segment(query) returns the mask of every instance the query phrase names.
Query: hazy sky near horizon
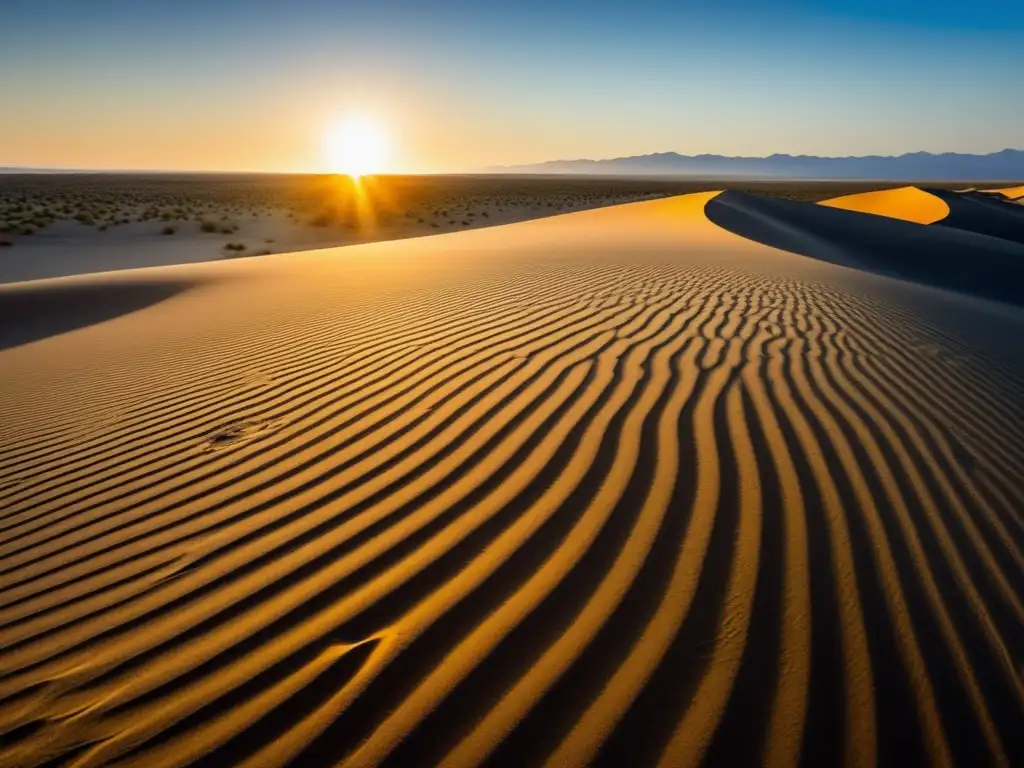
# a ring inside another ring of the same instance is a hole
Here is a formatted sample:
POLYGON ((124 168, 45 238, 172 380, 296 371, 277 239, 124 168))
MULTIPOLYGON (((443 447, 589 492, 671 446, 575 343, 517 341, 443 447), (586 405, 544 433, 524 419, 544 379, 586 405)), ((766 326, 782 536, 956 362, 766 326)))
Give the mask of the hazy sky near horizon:
POLYGON ((670 2, 579 0, 464 1, 390 0, 223 0, 217 4, 195 0, 4 0, 0 5, 0 165, 94 168, 325 171, 321 137, 332 123, 352 115, 369 115, 387 128, 394 149, 390 170, 414 172, 475 170, 485 166, 582 157, 599 158, 667 151, 737 155, 798 154, 898 154, 910 151, 989 152, 1024 145, 1024 4, 880 0, 670 2))

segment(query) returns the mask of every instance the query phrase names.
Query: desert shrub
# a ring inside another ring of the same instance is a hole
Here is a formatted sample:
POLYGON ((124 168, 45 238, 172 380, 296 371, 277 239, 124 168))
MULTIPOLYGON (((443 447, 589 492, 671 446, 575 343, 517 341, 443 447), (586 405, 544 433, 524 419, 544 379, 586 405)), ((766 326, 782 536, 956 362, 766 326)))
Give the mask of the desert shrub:
POLYGON ((95 224, 94 218, 89 214, 84 212, 80 212, 73 218, 77 221, 82 225, 91 226, 95 224))
POLYGON ((204 220, 200 224, 200 230, 205 233, 215 233, 217 230, 217 225, 215 222, 204 220))
POLYGON ((238 252, 246 250, 245 244, 241 243, 233 243, 228 243, 223 246, 225 250, 238 252))
POLYGON ((0 238, 0 247, 10 247, 14 244, 8 239, 4 238, 0 238))
POLYGON ((176 231, 175 227, 171 226, 167 226, 162 229, 161 234, 164 235, 173 235, 176 231))

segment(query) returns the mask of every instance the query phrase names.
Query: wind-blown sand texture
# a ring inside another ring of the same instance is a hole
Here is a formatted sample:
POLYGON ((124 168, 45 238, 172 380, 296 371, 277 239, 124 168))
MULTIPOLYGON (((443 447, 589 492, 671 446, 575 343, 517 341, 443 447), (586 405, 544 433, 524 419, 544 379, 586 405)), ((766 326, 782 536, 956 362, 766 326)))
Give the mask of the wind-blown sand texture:
POLYGON ((1024 244, 972 231, 729 192, 649 201, 456 234, 314 252, 42 281, 0 288, 2 407, 0 411, 0 765, 536 765, 723 765, 1024 765, 1024 308, 1000 283, 1024 275, 1024 244), (976 276, 953 292, 934 287, 953 274, 976 276))

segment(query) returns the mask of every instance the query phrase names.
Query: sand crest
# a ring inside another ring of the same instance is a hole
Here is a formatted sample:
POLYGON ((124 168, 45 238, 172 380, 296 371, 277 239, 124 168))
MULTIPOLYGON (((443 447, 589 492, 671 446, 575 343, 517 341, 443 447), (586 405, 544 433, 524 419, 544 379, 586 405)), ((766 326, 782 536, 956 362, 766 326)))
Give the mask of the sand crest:
POLYGON ((33 290, 32 334, 0 325, 0 654, 0 765, 160 765, 715 765, 1024 764, 1024 351, 1024 313, 1000 286, 1020 276, 1024 245, 992 236, 821 206, 724 193, 683 196, 417 240, 55 280, 0 289, 0 312, 14 311, 33 290), (919 262, 930 258, 961 282, 929 279, 919 262))
POLYGON ((949 214, 949 207, 944 201, 932 194, 916 187, 903 188, 848 195, 822 201, 819 205, 900 219, 923 224, 930 224, 946 218, 949 214))
POLYGON ((1024 197, 1024 186, 1016 186, 1018 187, 991 189, 993 190, 985 190, 991 193, 995 193, 1012 200, 1017 200, 1024 197))
POLYGON ((946 226, 1024 244, 1024 208, 1011 204, 1001 198, 981 193, 958 194, 947 190, 933 189, 931 193, 946 202, 950 209, 949 215, 939 223, 946 226))

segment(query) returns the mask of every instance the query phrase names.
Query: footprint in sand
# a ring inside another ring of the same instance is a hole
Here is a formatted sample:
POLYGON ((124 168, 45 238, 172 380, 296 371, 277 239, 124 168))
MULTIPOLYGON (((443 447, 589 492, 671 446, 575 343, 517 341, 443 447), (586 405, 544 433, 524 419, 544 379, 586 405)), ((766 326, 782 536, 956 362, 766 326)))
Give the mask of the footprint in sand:
POLYGON ((205 452, 230 450, 265 437, 277 428, 277 424, 270 420, 253 419, 233 423, 217 430, 207 437, 204 442, 204 448, 205 452))
POLYGON ((914 345, 915 352, 921 355, 953 365, 960 365, 966 362, 965 356, 949 349, 949 348, 939 344, 926 342, 914 345))

